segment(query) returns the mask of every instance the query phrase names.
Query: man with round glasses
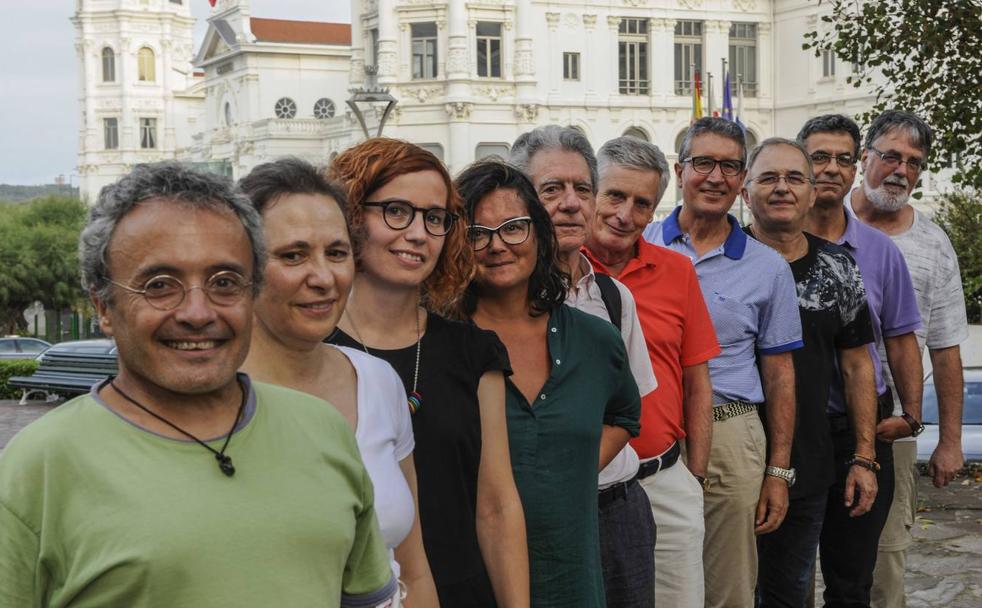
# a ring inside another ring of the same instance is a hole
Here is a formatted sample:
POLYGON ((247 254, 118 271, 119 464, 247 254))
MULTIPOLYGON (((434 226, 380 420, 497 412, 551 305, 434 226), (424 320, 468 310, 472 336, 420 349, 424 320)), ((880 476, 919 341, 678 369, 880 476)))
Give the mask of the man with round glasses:
POLYGON ((708 488, 704 497, 705 513, 704 565, 707 607, 752 606, 757 575, 756 536, 778 529, 788 507, 788 490, 795 480, 795 471, 789 466, 795 409, 795 383, 791 352, 802 346, 796 291, 790 268, 774 250, 748 237, 729 211, 745 180, 746 141, 740 125, 721 118, 708 117, 697 120, 685 135, 675 168, 684 199, 666 220, 649 226, 643 235, 648 241, 683 254, 692 259, 723 353, 709 362, 713 408, 713 438, 707 473, 708 488), (760 419, 766 418, 767 437, 760 419))
MULTIPOLYGON (((957 256, 945 232, 909 203, 910 194, 916 186, 930 149, 933 135, 931 128, 919 117, 907 112, 888 110, 877 116, 867 131, 862 156, 863 178, 860 186, 852 190, 849 201, 851 209, 859 220, 887 234, 902 253, 911 276, 919 310, 924 326, 915 333, 920 352, 927 347, 931 359, 938 407, 940 439, 929 461, 929 472, 936 487, 943 487, 951 481, 963 464, 960 436, 963 401, 963 383, 960 343, 968 338, 966 311, 957 256)), ((895 481, 894 499, 880 539, 871 595, 873 608, 905 606, 903 584, 906 551, 912 541, 910 529, 913 525, 917 501, 916 439, 906 436, 893 442, 895 481)), ((886 383, 896 395, 895 383, 885 367, 886 383)), ((896 398, 893 416, 904 416, 896 398)), ((881 363, 885 353, 880 351, 881 363)))
POLYGON ((258 212, 224 179, 174 163, 137 166, 130 174, 103 189, 80 236, 82 283, 91 296, 102 330, 117 342, 120 373, 20 431, 0 457, 0 606, 196 606, 222 604, 256 608, 277 605, 376 606, 398 592, 373 509, 373 489, 345 419, 327 403, 298 392, 254 382, 237 371, 245 359, 250 341, 254 297, 261 283, 265 254, 258 212))
POLYGON ((907 266, 899 249, 886 235, 864 224, 846 209, 845 203, 856 175, 855 162, 859 155, 860 135, 858 126, 847 116, 832 114, 812 118, 803 125, 797 137, 812 158, 816 177, 816 201, 807 218, 805 231, 844 247, 856 262, 862 275, 876 342, 870 349, 878 398, 875 417, 875 453, 862 452, 860 447, 869 431, 868 413, 858 419, 847 416, 842 379, 837 375, 830 389, 827 413, 836 453, 855 452, 859 458, 874 459, 877 469, 878 492, 870 512, 855 517, 841 500, 849 468, 841 460, 837 463, 835 484, 831 487, 820 542, 820 556, 825 586, 825 602, 835 605, 868 605, 877 555, 877 545, 893 499, 895 482, 892 441, 912 435, 919 424, 922 387, 922 367, 915 332, 921 328, 921 318, 907 266), (894 379, 902 415, 894 415, 894 399, 885 381, 887 367, 894 379), (884 348, 886 367, 876 352, 876 348, 884 348))
MULTIPOLYGON (((625 345, 632 374, 642 397, 642 409, 651 407, 650 396, 657 386, 634 298, 626 286, 609 276, 595 273, 590 261, 582 251, 592 233, 596 208, 597 160, 586 137, 572 128, 550 125, 522 134, 511 148, 511 159, 520 166, 536 188, 536 192, 550 216, 557 239, 560 266, 571 276, 565 304, 611 322, 618 328, 625 345)), ((608 608, 646 606, 654 604, 656 526, 646 494, 637 475, 640 465, 637 452, 626 444, 598 475, 598 517, 605 592, 608 608)), ((603 431, 610 436, 623 432, 608 424, 603 431)))
POLYGON ((791 489, 788 513, 779 530, 758 537, 758 608, 806 605, 821 531, 828 501, 846 503, 852 516, 862 516, 872 505, 877 490, 873 446, 876 395, 868 346, 874 340, 865 290, 858 267, 845 249, 801 230, 815 199, 814 180, 810 158, 800 143, 782 138, 766 139, 750 153, 747 176, 742 195, 753 215, 753 224, 743 229, 750 235, 779 252, 791 267, 795 279, 803 330, 803 348, 792 351, 796 377, 796 422, 791 458, 797 481, 791 489), (846 404, 852 416, 865 430, 856 444, 833 435, 826 415, 829 387, 841 373, 845 386, 846 404), (847 471, 842 492, 828 492, 836 477, 836 469, 847 471))

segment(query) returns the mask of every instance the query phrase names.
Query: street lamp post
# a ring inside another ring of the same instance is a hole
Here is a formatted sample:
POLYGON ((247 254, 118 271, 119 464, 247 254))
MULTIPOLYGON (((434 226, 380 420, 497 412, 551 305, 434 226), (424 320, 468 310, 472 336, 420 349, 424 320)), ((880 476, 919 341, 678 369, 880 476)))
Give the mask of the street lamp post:
POLYGON ((346 102, 356 117, 366 138, 371 137, 363 111, 358 104, 365 104, 366 109, 377 103, 382 103, 386 104, 378 125, 376 136, 381 136, 385 124, 393 109, 398 102, 389 92, 387 87, 378 86, 376 82, 377 66, 365 66, 367 85, 348 89, 352 94, 346 102))

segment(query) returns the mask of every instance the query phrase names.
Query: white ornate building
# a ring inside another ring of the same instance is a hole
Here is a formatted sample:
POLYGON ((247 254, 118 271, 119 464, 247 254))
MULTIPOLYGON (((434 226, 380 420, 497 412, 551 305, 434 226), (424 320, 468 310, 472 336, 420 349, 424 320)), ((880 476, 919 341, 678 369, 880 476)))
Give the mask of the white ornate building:
POLYGON ((815 0, 353 0, 351 25, 252 18, 248 0, 217 0, 202 46, 192 54, 188 0, 79 0, 75 20, 81 62, 83 123, 78 164, 83 195, 93 198, 100 186, 125 172, 133 163, 154 158, 177 158, 199 162, 238 178, 261 161, 292 153, 322 163, 363 136, 346 103, 349 88, 365 85, 365 66, 377 66, 377 83, 388 88, 399 103, 385 127, 385 134, 413 141, 436 152, 454 172, 483 155, 502 154, 520 133, 542 123, 575 125, 597 146, 613 137, 628 133, 657 143, 672 159, 692 114, 692 64, 704 74, 713 73, 712 93, 718 110, 722 97, 722 59, 743 82, 742 118, 752 142, 774 135, 793 136, 808 117, 827 112, 858 113, 872 104, 868 93, 845 83, 854 66, 832 56, 817 57, 801 48, 805 33, 825 27, 815 0), (114 77, 106 80, 106 48, 117 57, 114 77), (155 78, 145 79, 146 48, 154 54, 155 78), (148 147, 149 120, 155 121, 154 146, 148 147), (114 118, 118 140, 111 139, 114 118))

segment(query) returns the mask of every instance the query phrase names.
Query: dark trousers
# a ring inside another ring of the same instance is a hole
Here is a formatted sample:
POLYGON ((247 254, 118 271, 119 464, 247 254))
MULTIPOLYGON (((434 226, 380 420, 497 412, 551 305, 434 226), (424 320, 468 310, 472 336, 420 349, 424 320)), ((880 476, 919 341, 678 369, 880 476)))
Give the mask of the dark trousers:
POLYGON ((871 510, 862 516, 852 518, 844 504, 845 481, 850 468, 845 463, 856 452, 853 432, 846 416, 830 417, 836 465, 836 481, 829 491, 825 518, 820 539, 820 560, 825 585, 824 598, 826 608, 868 608, 870 604, 870 592, 880 536, 888 515, 894 492, 894 475, 892 445, 876 440, 876 457, 881 467, 877 475, 878 492, 871 510))
POLYGON ((757 608, 805 608, 810 589, 818 544, 827 507, 828 493, 822 492, 815 494, 791 499, 786 517, 780 527, 775 531, 758 537, 758 582, 756 602, 757 608))
POLYGON ((608 608, 646 608, 654 606, 654 552, 656 529, 648 497, 637 479, 629 481, 623 495, 599 508, 599 530, 603 575, 608 608))

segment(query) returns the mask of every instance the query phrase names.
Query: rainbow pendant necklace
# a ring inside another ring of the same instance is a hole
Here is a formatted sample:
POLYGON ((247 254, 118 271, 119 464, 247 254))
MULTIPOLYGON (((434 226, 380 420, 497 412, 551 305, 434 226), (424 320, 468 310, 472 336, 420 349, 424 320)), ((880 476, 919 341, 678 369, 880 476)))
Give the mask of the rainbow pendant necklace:
MULTIPOLYGON (((419 315, 417 310, 416 317, 416 333, 417 339, 416 343, 415 364, 413 376, 413 386, 412 390, 408 395, 408 406, 410 413, 414 415, 421 409, 422 403, 422 396, 417 390, 420 365, 421 351, 421 335, 420 330, 419 315)), ((364 340, 361 336, 353 320, 352 316, 346 309, 345 312, 360 344, 366 354, 371 354, 364 340)))

